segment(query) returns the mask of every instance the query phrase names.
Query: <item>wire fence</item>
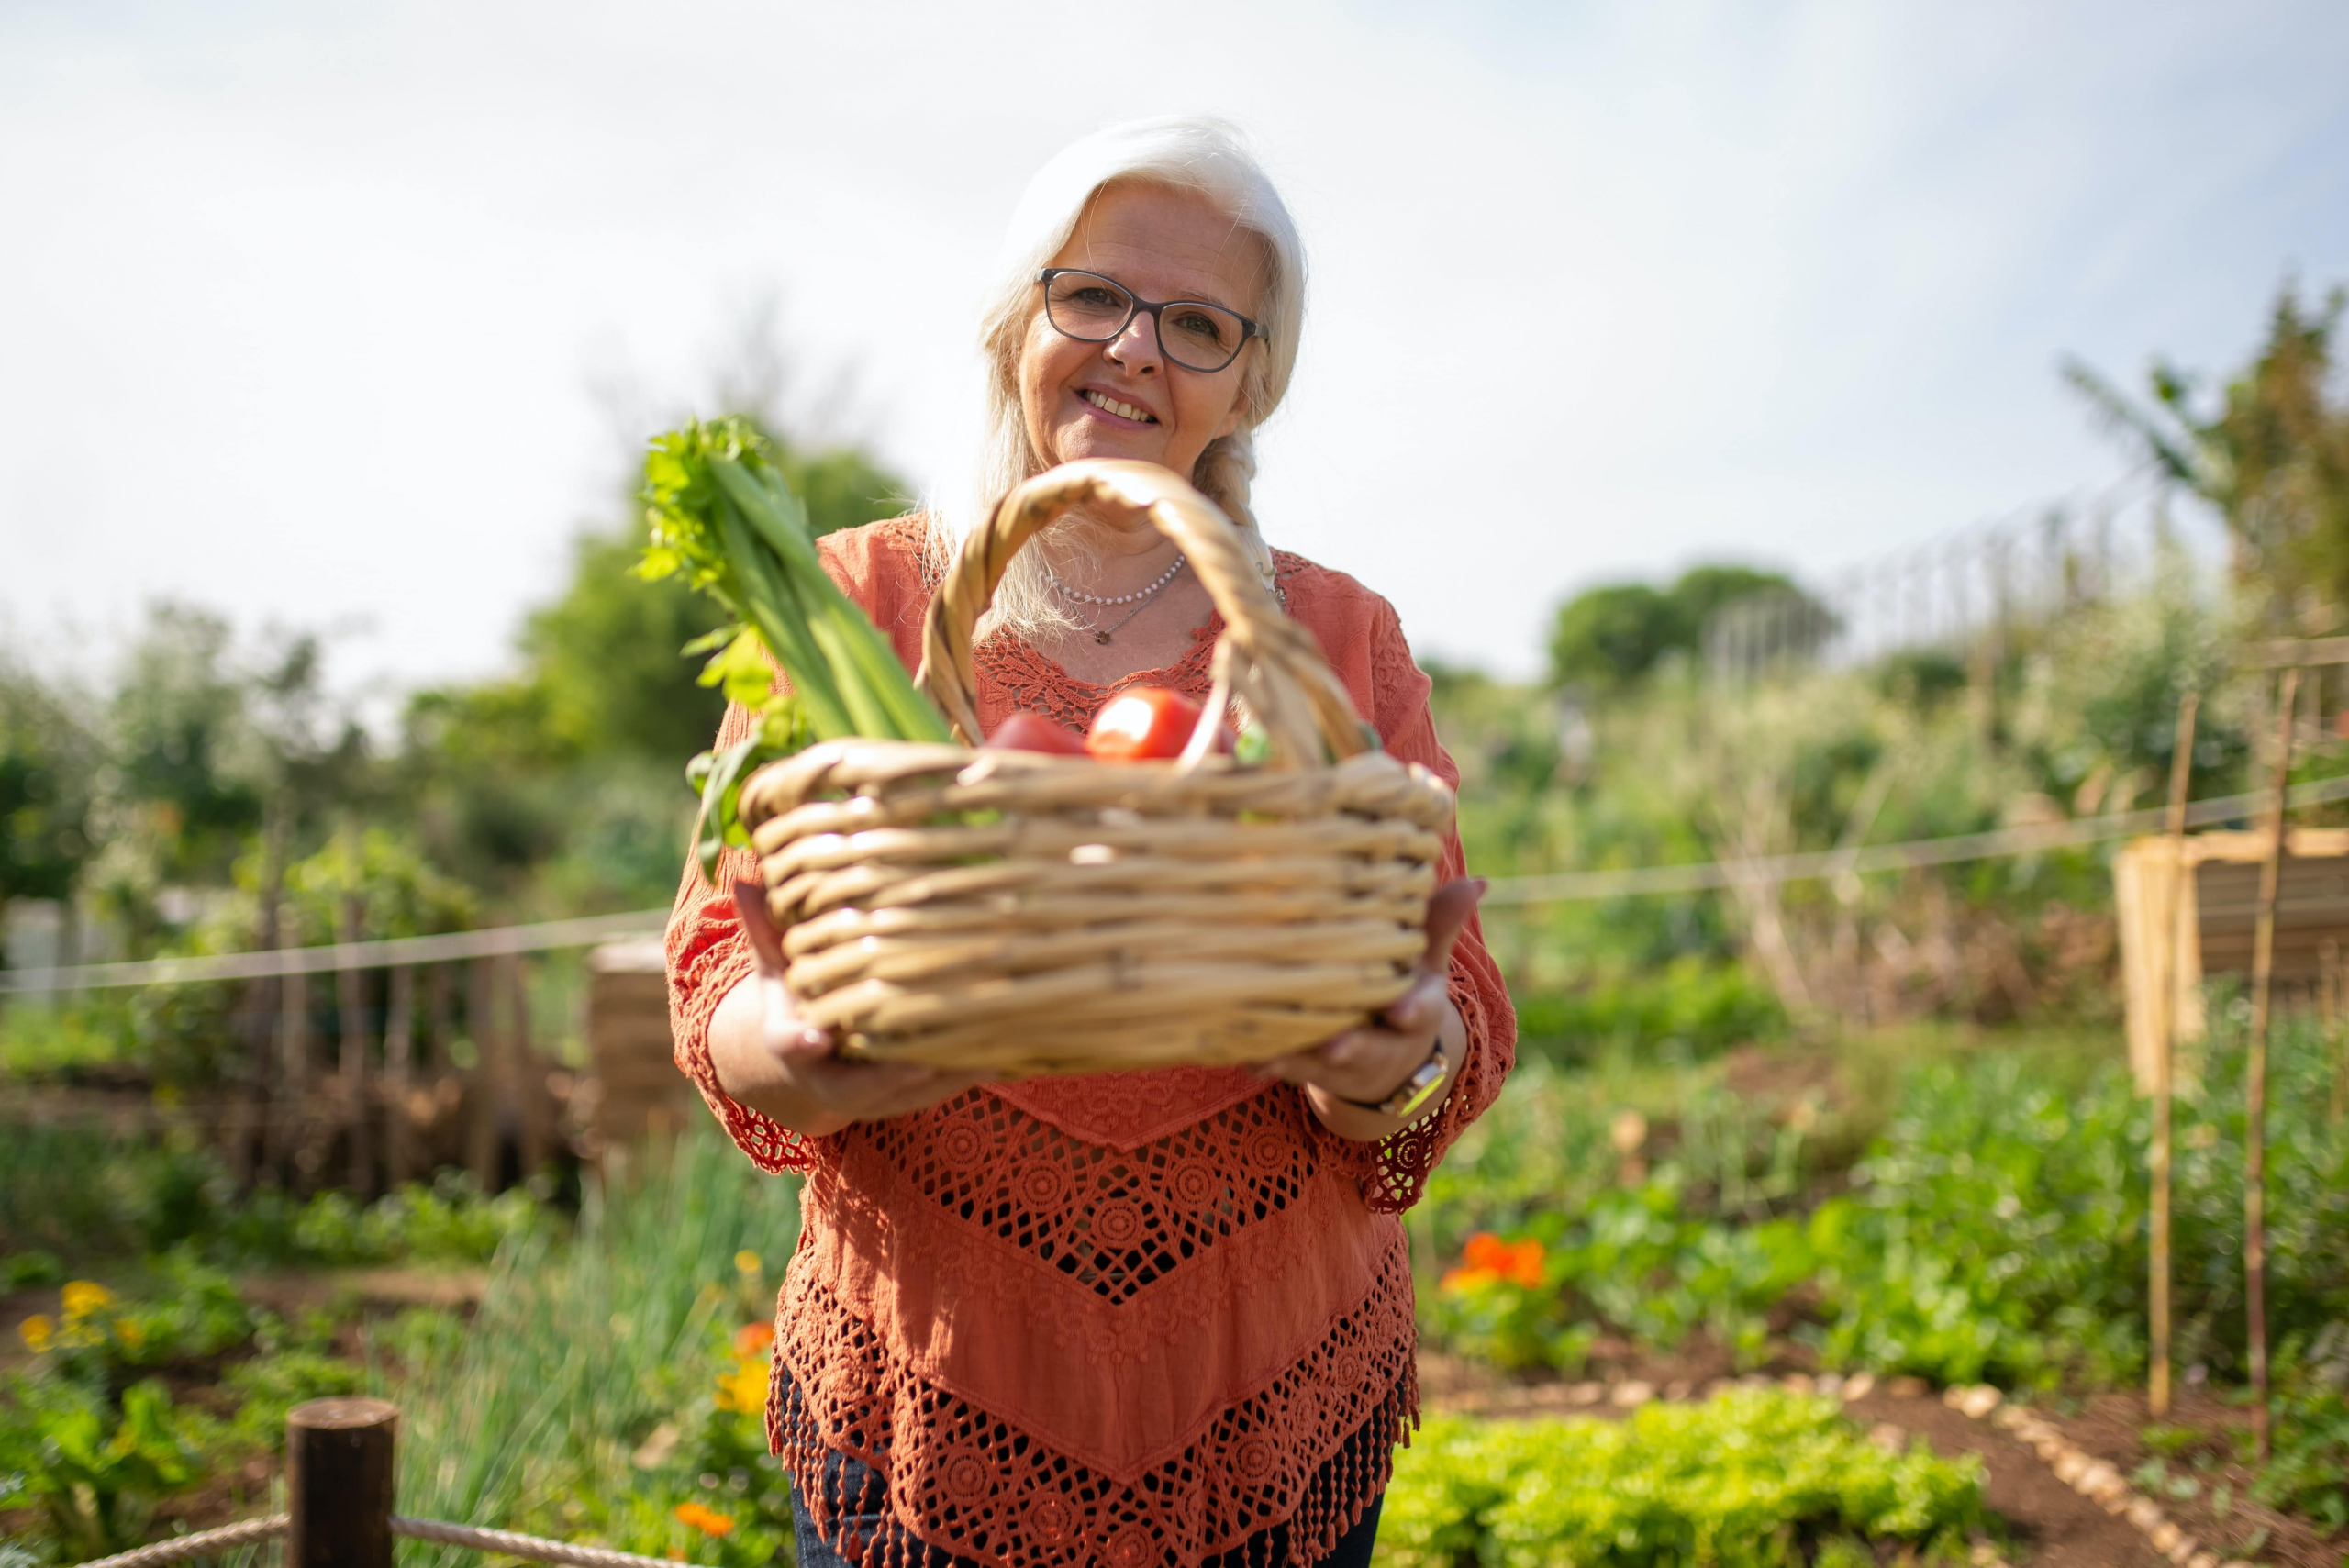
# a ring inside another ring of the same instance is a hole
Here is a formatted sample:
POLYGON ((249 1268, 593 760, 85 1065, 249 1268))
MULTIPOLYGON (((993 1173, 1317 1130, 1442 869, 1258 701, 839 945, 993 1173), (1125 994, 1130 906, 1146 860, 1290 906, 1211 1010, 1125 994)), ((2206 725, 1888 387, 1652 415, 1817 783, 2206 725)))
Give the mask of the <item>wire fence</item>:
POLYGON ((2169 493, 2158 474, 2141 468, 2076 499, 2027 508, 1851 566, 1813 589, 1749 595, 1722 606, 1702 630, 1705 667, 1716 681, 1742 682, 1790 664, 1856 665, 1904 651, 1968 651, 2018 626, 2041 623, 2080 605, 2105 602, 2154 582, 2165 560, 2192 560, 2165 505, 2169 493))
MULTIPOLYGON (((1598 901, 1619 896, 1682 895, 1725 889, 1737 882, 1789 883, 2025 855, 2105 842, 2164 828, 2166 807, 2154 808, 1886 845, 1865 845, 1739 861, 1730 860, 1488 879, 1487 905, 1598 901)), ((114 987, 188 984, 511 956, 659 934, 671 914, 666 908, 432 937, 54 969, 0 975, 0 993, 43 995, 114 987)), ((2247 818, 2269 798, 2264 794, 2238 794, 2189 804, 2187 825, 2199 827, 2247 818)), ((2295 808, 2349 799, 2349 778, 2293 786, 2287 806, 2295 808)))

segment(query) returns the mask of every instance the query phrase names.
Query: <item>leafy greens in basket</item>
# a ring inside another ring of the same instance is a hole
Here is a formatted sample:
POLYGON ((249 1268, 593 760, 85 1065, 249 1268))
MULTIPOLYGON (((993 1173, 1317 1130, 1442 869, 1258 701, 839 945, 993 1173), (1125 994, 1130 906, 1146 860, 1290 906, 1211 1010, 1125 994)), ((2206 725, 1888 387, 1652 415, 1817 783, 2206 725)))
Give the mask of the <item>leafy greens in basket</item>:
POLYGON ((695 847, 705 875, 714 878, 721 849, 750 842, 737 813, 740 784, 761 765, 818 740, 852 737, 949 742, 945 721, 914 684, 885 638, 823 572, 804 506, 781 477, 771 443, 747 420, 730 416, 706 423, 696 421, 652 439, 639 495, 646 512, 650 538, 635 573, 648 581, 677 576, 723 605, 733 621, 684 650, 711 653, 699 680, 753 711, 751 735, 734 746, 694 758, 687 775, 703 798, 695 847), (774 692, 770 653, 789 680, 790 692, 774 692))

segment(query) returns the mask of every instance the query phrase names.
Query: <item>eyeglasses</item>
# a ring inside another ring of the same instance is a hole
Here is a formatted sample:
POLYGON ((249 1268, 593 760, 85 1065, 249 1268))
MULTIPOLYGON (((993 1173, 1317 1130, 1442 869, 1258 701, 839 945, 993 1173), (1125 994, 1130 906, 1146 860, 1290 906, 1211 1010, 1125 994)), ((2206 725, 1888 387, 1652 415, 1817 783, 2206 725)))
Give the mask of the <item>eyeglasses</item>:
POLYGON ((1172 362, 1199 373, 1219 373, 1235 361, 1251 337, 1270 339, 1267 327, 1227 308, 1200 301, 1148 302, 1107 276, 1072 269, 1044 268, 1037 280, 1044 287, 1046 318, 1063 335, 1083 341, 1106 342, 1119 337, 1139 312, 1152 316, 1162 353, 1172 362))

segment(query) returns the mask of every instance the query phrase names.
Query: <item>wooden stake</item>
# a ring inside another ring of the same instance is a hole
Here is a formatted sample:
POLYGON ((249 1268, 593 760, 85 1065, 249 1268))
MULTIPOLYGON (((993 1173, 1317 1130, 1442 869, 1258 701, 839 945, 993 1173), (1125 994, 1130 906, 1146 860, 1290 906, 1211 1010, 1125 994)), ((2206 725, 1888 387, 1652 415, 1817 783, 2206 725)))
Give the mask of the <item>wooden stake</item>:
POLYGON ((2328 941, 2325 963, 2328 991, 2332 1000, 2327 1024, 2327 1036, 2336 1059, 2329 1113, 2330 1118, 2337 1122, 2349 1113, 2349 1032, 2340 1026, 2345 989, 2349 989, 2349 968, 2344 968, 2338 943, 2328 941))
POLYGON ((279 1042, 281 1054, 279 1079, 281 1091, 276 1125, 273 1129, 273 1156, 275 1161, 297 1160, 308 1138, 310 1057, 307 975, 297 973, 284 975, 280 982, 279 1042))
MULTIPOLYGON (((365 976, 360 969, 347 966, 337 972, 337 1009, 340 1016, 340 1086, 346 1124, 349 1187, 362 1200, 373 1193, 373 1160, 371 1133, 367 1031, 364 1027, 365 976)), ((355 943, 361 939, 362 904, 356 895, 345 898, 340 913, 339 937, 345 943, 355 943)))
POLYGON ((2170 1404, 2171 1348, 2172 1111, 2177 1016, 2176 994, 2181 948, 2188 936, 2179 929, 2184 905, 2182 879, 2192 873, 2186 862, 2186 812, 2199 694, 2189 690, 2181 699, 2176 720, 2167 821, 2172 858, 2162 938, 2166 957, 2157 989, 2152 1142, 2150 1156, 2150 1331, 2149 1407, 2154 1417, 2166 1416, 2170 1404))
POLYGON ((502 1049, 496 1019, 497 998, 494 959, 477 958, 470 962, 466 1029, 475 1048, 476 1061, 472 1073, 471 1118, 467 1161, 482 1193, 495 1192, 500 1172, 499 1121, 503 1097, 502 1049))
POLYGON ((283 1555, 284 1568, 392 1568, 393 1539, 390 1523, 395 1496, 396 1407, 380 1399, 347 1397, 313 1400, 288 1411, 285 1478, 288 1526, 283 1555))
POLYGON ((2316 1015, 2325 1029, 2325 1049, 2339 1056, 2332 1077, 2332 1101, 2327 1109, 2336 1123, 2342 1114, 2342 1092, 2349 1088, 2349 1052, 2342 1049, 2342 942, 2326 936, 2316 950, 2316 1015))
POLYGON ((413 1172, 413 1133, 408 1099, 413 1079, 413 968, 400 964, 390 969, 384 1041, 386 1184, 393 1187, 409 1179, 413 1172))
POLYGON ((2266 1090, 2266 1051, 2272 984, 2275 919, 2284 848, 2284 809, 2290 762, 2299 670, 2288 668, 2283 674, 2277 706, 2278 731, 2267 824, 2267 854, 2263 863, 2254 930, 2250 1032, 2246 1062, 2244 1176, 2246 1302, 2255 1458, 2263 1465, 2270 1454, 2269 1386, 2265 1292, 2265 1122, 2266 1090))
POLYGON ((527 974, 520 956, 512 955, 500 962, 505 972, 507 1006, 507 1056, 509 1085, 518 1099, 521 1178, 526 1183, 538 1175, 551 1158, 552 1129, 548 1116, 546 1073, 534 1050, 529 1021, 527 974))

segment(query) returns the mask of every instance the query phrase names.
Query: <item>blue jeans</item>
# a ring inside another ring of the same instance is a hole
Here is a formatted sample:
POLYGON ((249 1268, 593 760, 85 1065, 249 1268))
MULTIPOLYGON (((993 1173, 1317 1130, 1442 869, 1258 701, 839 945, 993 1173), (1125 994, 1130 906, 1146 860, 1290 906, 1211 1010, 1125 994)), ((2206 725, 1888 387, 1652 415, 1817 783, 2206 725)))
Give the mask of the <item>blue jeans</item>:
MULTIPOLYGON (((870 1541, 898 1535, 901 1530, 890 1511, 885 1478, 863 1462, 834 1451, 824 1458, 821 1483, 829 1512, 849 1523, 856 1539, 870 1541)), ((1201 1568, 1282 1568, 1287 1560, 1288 1529, 1284 1523, 1252 1537, 1233 1551, 1206 1561, 1201 1568)), ((812 1513, 796 1485, 792 1496, 797 1551, 797 1568, 857 1568, 822 1538, 812 1513)), ((1358 1522, 1315 1568, 1368 1568, 1384 1496, 1371 1499, 1358 1522)), ((903 1540, 905 1561, 918 1568, 975 1568, 975 1564, 917 1540, 903 1540)))

